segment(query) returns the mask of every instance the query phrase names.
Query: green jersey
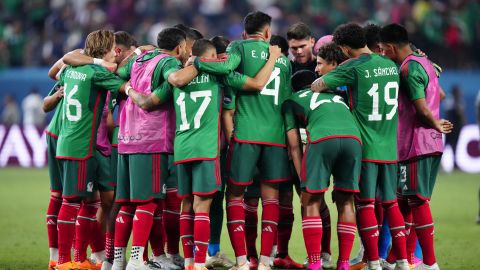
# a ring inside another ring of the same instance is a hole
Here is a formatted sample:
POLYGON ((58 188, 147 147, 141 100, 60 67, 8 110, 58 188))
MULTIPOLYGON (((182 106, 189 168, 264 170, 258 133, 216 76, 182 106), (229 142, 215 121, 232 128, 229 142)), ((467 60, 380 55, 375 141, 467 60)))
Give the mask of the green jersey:
MULTIPOLYGON (((55 138, 58 138, 60 134, 62 123, 63 108, 63 104, 64 98, 62 98, 57 104, 55 110, 55 112, 49 124, 46 129, 46 133, 51 136, 55 138)), ((56 83, 49 93, 48 96, 52 95, 58 91, 57 86, 60 86, 60 84, 56 83)))
POLYGON ((357 58, 345 62, 332 71, 322 76, 323 80, 328 88, 333 89, 340 86, 348 86, 349 105, 360 132, 363 145, 363 160, 366 161, 384 163, 393 163, 397 161, 397 117, 399 81, 398 69, 395 63, 388 59, 376 54, 363 54, 357 58))
POLYGON ((57 158, 66 159, 85 160, 92 156, 96 141, 97 131, 105 102, 107 91, 116 92, 122 85, 125 82, 103 67, 93 64, 76 67, 67 67, 61 75, 59 82, 64 85, 65 99, 63 103, 63 121, 61 129, 61 135, 59 138, 57 152, 57 158))
POLYGON ((302 119, 306 120, 307 124, 306 128, 307 132, 307 138, 309 143, 316 143, 323 140, 333 138, 355 138, 360 140, 360 133, 356 125, 355 121, 346 104, 341 96, 326 92, 318 93, 314 93, 309 89, 304 89, 291 96, 283 105, 284 111, 291 109, 295 115, 302 119))
POLYGON ((220 114, 223 102, 222 95, 222 86, 225 85, 230 87, 241 88, 245 84, 246 76, 236 73, 231 73, 223 78, 214 76, 204 72, 202 72, 187 85, 181 88, 174 88, 173 92, 174 104, 176 115, 176 128, 174 144, 174 157, 175 163, 181 163, 196 160, 212 160, 218 157, 220 146, 220 114))
MULTIPOLYGON (((290 62, 286 57, 282 56, 276 62, 275 67, 267 83, 261 92, 244 91, 238 88, 236 94, 234 139, 239 142, 280 146, 285 146, 286 141, 284 120, 281 111, 282 103, 292 94, 291 85, 291 66, 290 62)), ((264 65, 268 59, 269 55, 269 45, 266 41, 250 40, 232 42, 227 49, 229 56, 225 62, 212 62, 195 59, 195 65, 198 70, 204 71, 215 74, 226 74, 235 70, 250 77, 254 77, 264 65)))

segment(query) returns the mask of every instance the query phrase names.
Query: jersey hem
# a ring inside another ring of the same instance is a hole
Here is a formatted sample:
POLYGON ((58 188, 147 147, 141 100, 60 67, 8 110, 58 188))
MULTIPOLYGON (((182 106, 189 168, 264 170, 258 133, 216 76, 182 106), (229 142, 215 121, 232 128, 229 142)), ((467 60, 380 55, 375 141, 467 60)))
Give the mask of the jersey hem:
POLYGON ((332 189, 344 192, 354 193, 358 193, 361 191, 358 189, 352 189, 337 187, 333 186, 335 187, 332 189))
POLYGON ((313 194, 325 193, 328 189, 328 187, 320 190, 312 190, 307 187, 305 187, 305 191, 308 193, 313 194))
POLYGON ((56 135, 53 133, 46 130, 45 129, 45 134, 46 134, 56 139, 58 139, 58 135, 56 135))
POLYGON ((315 144, 319 142, 331 139, 336 139, 349 138, 357 140, 361 145, 362 143, 361 139, 356 136, 352 135, 331 135, 333 136, 328 136, 318 139, 314 141, 311 141, 309 137, 308 140, 308 142, 311 144, 315 144))
POLYGON ((189 162, 200 161, 212 161, 218 159, 218 156, 217 156, 213 158, 208 158, 204 157, 196 158, 184 159, 172 162, 175 164, 175 165, 189 162))
POLYGON ((374 163, 390 164, 394 164, 398 163, 398 160, 378 160, 366 159, 362 159, 361 162, 374 163))
POLYGON ((228 180, 230 183, 242 186, 247 186, 252 184, 253 182, 253 180, 251 180, 247 182, 242 182, 236 181, 231 178, 228 179, 228 180))
POLYGON ((404 160, 399 159, 398 162, 407 162, 414 161, 416 159, 424 157, 435 156, 442 156, 443 154, 443 152, 439 152, 437 151, 435 152, 414 156, 407 159, 402 159, 404 160))
POLYGON ((282 144, 267 142, 256 141, 248 140, 241 140, 234 136, 233 139, 236 142, 242 143, 255 144, 265 145, 269 146, 286 147, 286 144, 282 144))
POLYGON ((260 182, 272 183, 276 183, 285 182, 291 180, 291 179, 289 176, 288 178, 284 178, 272 179, 261 179, 260 182))
POLYGON ((56 156, 57 159, 71 160, 74 161, 84 161, 92 157, 91 153, 90 155, 87 156, 82 158, 78 158, 69 156, 56 156))

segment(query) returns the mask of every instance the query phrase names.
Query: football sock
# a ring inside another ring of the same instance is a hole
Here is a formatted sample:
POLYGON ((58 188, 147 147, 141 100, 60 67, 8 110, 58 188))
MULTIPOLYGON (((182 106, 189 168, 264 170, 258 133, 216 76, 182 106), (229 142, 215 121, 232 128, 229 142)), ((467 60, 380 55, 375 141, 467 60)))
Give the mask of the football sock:
POLYGON ((152 229, 151 230, 149 240, 152 250, 153 255, 158 257, 164 254, 164 241, 163 237, 164 233, 163 222, 162 218, 163 214, 163 207, 164 205, 162 200, 158 204, 156 209, 154 213, 152 229))
POLYGON ((114 234, 110 233, 112 232, 107 232, 105 235, 105 248, 106 260, 112 262, 114 258, 114 234))
POLYGON ((403 216, 405 222, 406 240, 407 254, 407 258, 410 264, 414 264, 414 254, 416 246, 417 240, 415 231, 413 219, 413 215, 410 207, 408 204, 408 200, 402 196, 398 196, 398 203, 403 216))
MULTIPOLYGON (((92 236, 91 232, 96 221, 96 217, 97 211, 99 207, 99 200, 94 202, 83 202, 78 213, 76 224, 75 237, 75 245, 74 260, 78 262, 83 262, 87 257, 87 248, 89 243, 92 236)), ((96 237, 97 235, 95 232, 94 234, 96 237)))
POLYGON ((359 231, 365 250, 365 254, 369 262, 370 261, 379 261, 378 250, 378 237, 379 233, 378 228, 376 221, 374 207, 374 202, 361 202, 357 204, 357 222, 359 231))
POLYGON ((434 252, 434 225, 429 204, 429 202, 415 198, 408 201, 412 209, 413 218, 415 225, 415 230, 422 249, 423 260, 426 265, 432 265, 436 263, 436 260, 434 252))
POLYGON ((210 216, 210 237, 209 241, 208 254, 211 256, 215 255, 216 253, 220 251, 220 242, 221 234, 223 223, 223 205, 224 191, 217 191, 213 196, 212 204, 211 204, 209 216, 210 216))
POLYGON ((309 265, 314 265, 319 262, 321 262, 321 249, 322 227, 322 221, 320 216, 312 216, 308 217, 304 216, 302 220, 302 227, 305 245, 308 257, 308 261, 309 265))
POLYGON ((244 256, 246 257, 245 238, 245 213, 243 205, 242 200, 229 200, 226 205, 227 219, 227 227, 234 252, 238 262, 238 256, 242 261, 244 256))
POLYGON ((391 239, 390 227, 388 223, 388 218, 384 218, 382 227, 379 230, 380 234, 379 235, 379 254, 380 258, 386 259, 388 255, 390 249, 391 243, 391 239))
POLYGON ((193 213, 187 212, 182 212, 180 216, 180 237, 183 249, 184 256, 185 260, 185 265, 188 265, 187 260, 193 264, 194 253, 193 255, 194 243, 194 217, 193 213))
POLYGON ((101 224, 96 220, 91 222, 91 229, 89 242, 92 252, 93 253, 97 253, 104 252, 105 250, 105 241, 106 235, 102 231, 101 224))
POLYGON ((349 259, 350 255, 353 245, 356 233, 356 224, 354 223, 342 222, 338 222, 337 227, 337 233, 339 244, 339 249, 338 264, 341 264, 345 262, 349 263, 349 259))
POLYGON ((395 202, 384 206, 386 207, 386 215, 388 219, 390 230, 392 237, 392 250, 394 250, 395 254, 397 260, 402 260, 407 259, 406 243, 406 239, 405 224, 397 202, 395 202))
POLYGON ((71 203, 65 200, 63 200, 61 208, 58 215, 58 248, 59 256, 57 264, 62 264, 71 261, 71 250, 73 238, 74 238, 75 230, 76 217, 80 208, 80 203, 71 203))
MULTIPOLYGON (((153 216, 155 211, 157 207, 157 202, 151 201, 146 203, 137 205, 137 206, 133 220, 132 233, 133 233, 132 242, 132 247, 140 247, 144 248, 147 243, 152 228, 153 220, 153 216)), ((141 254, 144 250, 143 248, 141 254)))
POLYGON ((261 243, 261 247, 260 254, 266 257, 270 257, 272 249, 274 242, 277 237, 277 230, 279 214, 279 203, 278 199, 262 199, 262 224, 261 243))
POLYGON ((258 256, 256 246, 257 233, 258 219, 257 208, 258 210, 258 202, 254 204, 254 203, 246 201, 244 202, 245 218, 245 227, 246 247, 248 256, 252 256, 256 257, 258 256))
POLYGON ((122 248, 127 247, 132 228, 133 220, 135 210, 135 206, 131 205, 123 205, 120 210, 117 216, 115 225, 114 242, 115 250, 118 246, 118 248, 122 248))
POLYGON ((294 219, 293 206, 291 205, 279 205, 279 214, 277 248, 277 253, 279 257, 284 258, 288 255, 289 250, 288 249, 289 241, 291 236, 294 219))
POLYGON ((167 189, 167 193, 165 201, 165 205, 163 213, 164 231, 169 233, 165 233, 165 240, 167 243, 166 249, 168 254, 179 254, 180 230, 180 217, 181 199, 177 195, 177 189, 175 188, 173 189, 167 189))
POLYGON ((195 250, 195 258, 194 256, 195 267, 199 269, 205 266, 206 254, 208 246, 208 242, 210 235, 210 221, 208 213, 195 213, 194 226, 194 241, 196 249, 195 250))
POLYGON ((50 260, 58 260, 58 241, 57 220, 60 209, 62 205, 62 198, 51 195, 50 199, 46 214, 46 222, 47 226, 48 240, 50 251, 50 260))
POLYGON ((322 221, 322 235, 321 252, 331 254, 331 222, 330 213, 328 208, 325 203, 323 209, 322 209, 320 214, 322 221))

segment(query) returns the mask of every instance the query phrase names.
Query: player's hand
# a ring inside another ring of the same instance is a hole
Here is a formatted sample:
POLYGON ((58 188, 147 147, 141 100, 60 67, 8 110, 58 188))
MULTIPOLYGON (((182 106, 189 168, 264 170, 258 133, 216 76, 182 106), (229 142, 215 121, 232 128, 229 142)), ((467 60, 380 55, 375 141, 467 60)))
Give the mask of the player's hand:
POLYGON ((193 65, 194 62, 196 58, 196 56, 190 56, 188 60, 186 62, 184 66, 186 67, 189 66, 193 65))
POLYGON ((110 62, 106 61, 103 61, 102 64, 103 68, 104 67, 111 72, 114 72, 117 68, 117 64, 115 63, 110 62))
POLYGON ((436 130, 442 133, 450 133, 453 129, 453 124, 449 121, 445 119, 438 119, 440 120, 436 120, 435 125, 436 130))
POLYGON ((269 47, 269 51, 270 57, 273 57, 274 59, 278 59, 282 54, 281 50, 279 46, 275 45, 274 46, 270 45, 269 47))
POLYGON ((148 51, 154 50, 156 47, 152 45, 143 45, 137 48, 142 52, 142 53, 148 51))
POLYGON ((60 86, 57 91, 54 95, 55 95, 57 99, 59 99, 63 98, 64 94, 64 87, 62 86, 60 86))

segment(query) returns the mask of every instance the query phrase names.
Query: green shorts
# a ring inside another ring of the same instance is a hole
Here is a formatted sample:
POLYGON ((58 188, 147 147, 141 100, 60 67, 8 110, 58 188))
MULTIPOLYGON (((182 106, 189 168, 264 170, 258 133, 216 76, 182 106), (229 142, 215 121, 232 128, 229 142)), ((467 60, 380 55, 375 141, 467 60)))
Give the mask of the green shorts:
POLYGON ((254 176, 253 178, 253 182, 249 185, 246 187, 244 195, 245 198, 260 198, 261 196, 260 186, 259 173, 259 169, 257 168, 255 168, 254 176))
POLYGON ((399 162, 398 166, 399 170, 399 186, 402 192, 401 195, 414 195, 423 200, 430 200, 434 187, 441 159, 441 155, 427 155, 414 158, 407 161, 399 162))
POLYGON ((205 196, 213 194, 219 190, 221 186, 220 165, 220 161, 218 158, 214 160, 200 160, 176 164, 178 183, 178 196, 183 197, 193 195, 201 195, 205 196))
POLYGON ((116 187, 117 183, 117 173, 118 155, 118 147, 116 146, 112 146, 112 150, 110 158, 110 170, 112 182, 116 183, 115 184, 116 187))
POLYGON ((96 181, 96 189, 97 187, 100 192, 105 192, 114 191, 116 185, 116 181, 112 178, 111 167, 111 156, 105 156, 102 154, 97 150, 95 154, 95 158, 97 159, 97 163, 98 163, 95 181, 96 181))
POLYGON ((172 154, 160 153, 154 154, 118 154, 117 177, 117 185, 116 202, 147 202, 154 199, 161 199, 165 198, 166 188, 166 180, 169 176, 169 156, 172 154))
POLYGON ((169 155, 169 166, 168 171, 169 169, 169 175, 166 180, 166 184, 167 192, 177 192, 178 185, 177 172, 177 166, 172 162, 174 162, 173 159, 174 159, 173 155, 169 155))
POLYGON ((334 189, 347 192, 359 192, 358 182, 360 174, 361 161, 362 157, 362 146, 358 140, 351 138, 333 138, 307 145, 302 163, 302 179, 301 186, 302 190, 311 193, 321 193, 326 191, 329 187, 331 174, 333 175, 334 189))
POLYGON ((272 146, 256 144, 233 142, 230 147, 227 165, 229 172, 229 182, 238 185, 250 185, 253 181, 255 170, 258 165, 259 173, 259 180, 267 182, 282 182, 290 179, 290 173, 287 149, 284 147, 272 146))
POLYGON ((50 135, 46 134, 47 146, 48 167, 50 178, 50 190, 53 192, 62 192, 63 189, 62 184, 62 166, 60 160, 56 159, 57 139, 50 135))
POLYGON ((362 162, 360 180, 359 184, 360 188, 360 192, 357 196, 356 199, 360 201, 373 201, 377 200, 381 202, 394 202, 397 200, 396 191, 398 186, 397 169, 397 163, 389 163, 389 164, 384 163, 362 162))
POLYGON ((283 182, 279 183, 279 192, 281 193, 288 192, 292 192, 294 186, 297 191, 300 187, 300 179, 298 176, 294 166, 293 161, 289 161, 290 167, 290 173, 291 179, 288 181, 283 182))

